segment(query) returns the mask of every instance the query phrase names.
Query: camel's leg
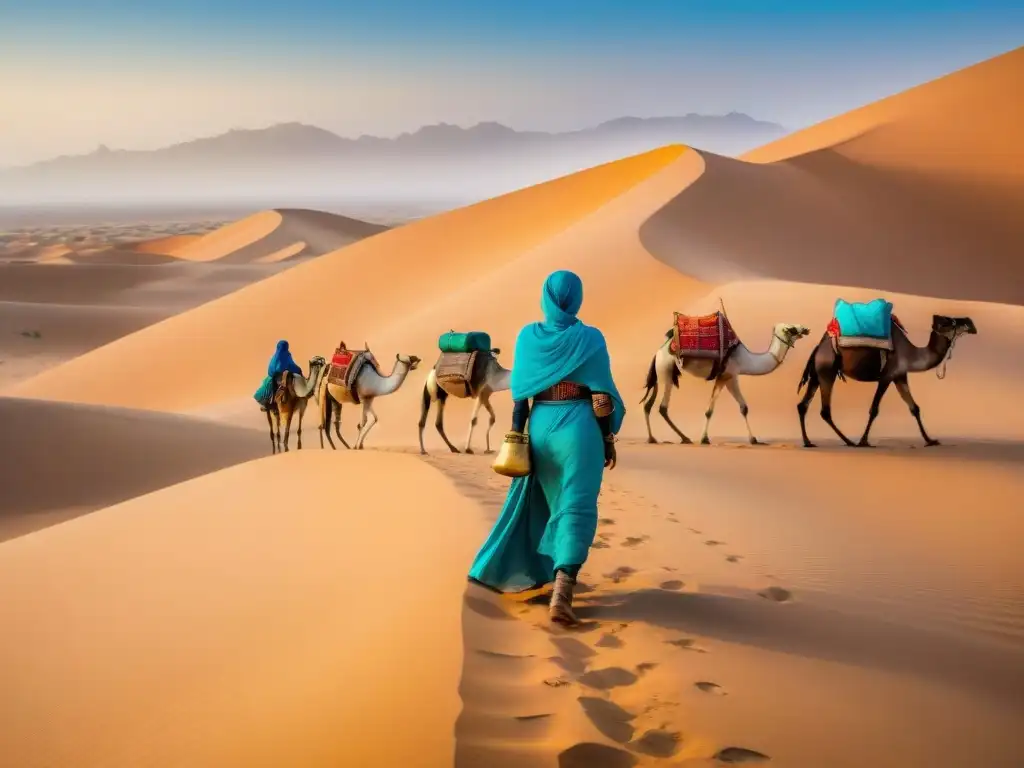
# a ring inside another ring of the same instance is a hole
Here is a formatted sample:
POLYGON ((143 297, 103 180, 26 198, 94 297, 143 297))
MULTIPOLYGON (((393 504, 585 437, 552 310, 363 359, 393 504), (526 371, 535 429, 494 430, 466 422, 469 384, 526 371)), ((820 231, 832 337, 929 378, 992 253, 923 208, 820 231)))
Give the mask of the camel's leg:
POLYGON ((297 440, 297 450, 302 450, 302 423, 305 409, 308 403, 307 399, 300 399, 298 406, 298 418, 296 434, 297 440))
POLYGON ((333 401, 337 409, 334 424, 337 437, 346 449, 351 449, 351 447, 344 438, 341 431, 342 403, 337 401, 333 401))
POLYGON ((870 430, 874 421, 878 417, 880 403, 889 386, 891 381, 887 379, 882 379, 878 383, 869 411, 869 418, 863 434, 858 443, 858 447, 871 447, 868 439, 870 430))
POLYGON ((726 384, 726 380, 722 378, 717 378, 713 385, 713 389, 708 407, 705 413, 706 422, 700 443, 705 445, 710 444, 710 440, 708 434, 710 422, 713 414, 716 401, 722 390, 726 384))
POLYGON ((373 398, 367 398, 363 400, 363 416, 362 420, 363 424, 355 447, 361 451, 364 447, 366 438, 371 429, 376 425, 378 418, 373 408, 373 398))
POLYGON ((761 444, 753 434, 748 419, 749 408, 741 391, 738 377, 734 376, 726 381, 725 386, 739 406, 741 415, 743 416, 748 433, 748 440, 751 445, 756 445, 761 444))
POLYGON ((489 454, 493 453, 490 444, 490 433, 496 421, 496 414, 489 400, 491 392, 488 392, 482 396, 483 405, 488 412, 489 416, 489 422, 485 438, 486 443, 485 450, 485 454, 489 454))
POLYGON ((474 430, 477 423, 479 410, 482 404, 479 396, 474 399, 474 401, 467 437, 465 451, 466 454, 473 454, 473 451, 471 447, 471 442, 474 430))
POLYGON ((672 421, 668 414, 668 410, 671 398, 672 390, 671 381, 667 382, 663 382, 664 389, 664 393, 661 404, 659 407, 659 413, 666 422, 679 438, 682 444, 691 444, 692 440, 685 435, 672 421))
POLYGON ((444 411, 447 398, 446 393, 442 394, 445 390, 438 389, 437 413, 435 423, 436 429, 452 453, 459 453, 459 451, 446 436, 444 428, 444 411))
POLYGON ((894 383, 901 397, 908 406, 918 425, 922 436, 927 446, 933 446, 940 445, 940 441, 930 438, 926 431, 921 419, 920 408, 915 401, 910 391, 908 378, 904 375, 894 380, 894 383))
POLYGON ((432 399, 428 386, 425 383, 422 394, 420 418, 418 424, 418 432, 421 455, 426 455, 424 440, 424 431, 426 424, 432 399))
POLYGON ((806 414, 810 404, 819 389, 819 381, 817 373, 815 371, 810 377, 807 384, 807 389, 803 397, 797 406, 804 448, 812 448, 817 447, 809 439, 806 429, 806 414))
POLYGON ((819 372, 819 381, 821 392, 821 417, 833 430, 841 439, 845 444, 852 447, 856 445, 849 438, 845 436, 832 419, 831 408, 831 398, 835 380, 835 373, 830 371, 827 376, 819 372))
POLYGON ((645 421, 648 433, 648 443, 653 444, 657 443, 652 431, 650 420, 650 414, 658 395, 659 388, 657 382, 653 386, 645 400, 643 408, 645 421))
POLYGON ((323 441, 325 436, 332 450, 337 450, 330 432, 334 401, 330 394, 325 389, 321 405, 321 447, 323 447, 323 441))
POLYGON ((291 425, 294 413, 294 408, 289 408, 285 416, 284 451, 289 451, 289 441, 291 425))
POLYGON ((283 450, 281 436, 281 414, 279 408, 275 408, 274 415, 274 423, 276 431, 277 452, 281 452, 283 450))
POLYGON ((274 427, 270 409, 265 410, 270 434, 270 436, 272 447, 272 454, 276 453, 276 447, 274 427))

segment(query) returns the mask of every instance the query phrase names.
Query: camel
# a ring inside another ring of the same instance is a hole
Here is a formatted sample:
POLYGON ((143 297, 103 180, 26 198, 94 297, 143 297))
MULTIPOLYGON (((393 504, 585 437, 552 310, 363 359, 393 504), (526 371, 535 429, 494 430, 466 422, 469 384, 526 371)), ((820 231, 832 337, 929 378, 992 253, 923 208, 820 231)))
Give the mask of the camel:
POLYGON ((816 447, 808 438, 805 421, 809 405, 820 387, 821 393, 821 417, 848 447, 872 447, 868 440, 872 425, 878 414, 880 403, 889 386, 893 383, 916 421, 927 447, 941 444, 928 435, 922 422, 920 410, 909 389, 908 374, 935 369, 950 357, 956 340, 963 334, 976 334, 977 330, 969 317, 953 317, 933 315, 931 333, 927 346, 922 348, 914 346, 898 323, 893 321, 891 328, 892 352, 866 347, 835 348, 827 332, 810 356, 798 386, 798 393, 807 383, 807 391, 797 406, 804 447, 816 447), (855 444, 841 432, 831 417, 831 399, 836 378, 878 383, 869 411, 868 422, 859 442, 855 444))
POLYGON ((287 372, 282 374, 279 386, 274 393, 270 406, 266 411, 272 446, 272 454, 282 451, 282 441, 280 428, 282 416, 285 421, 285 431, 283 443, 283 451, 289 451, 289 436, 293 416, 298 410, 297 441, 297 449, 302 449, 302 421, 309 399, 316 391, 321 376, 326 366, 326 360, 320 356, 315 356, 309 360, 309 376, 305 377, 287 372))
MULTIPOLYGON (((417 356, 396 354, 396 362, 390 375, 383 376, 372 363, 363 365, 357 375, 353 388, 362 406, 362 416, 353 449, 363 449, 367 435, 378 420, 373 405, 375 398, 392 394, 402 386, 409 372, 417 368, 421 360, 417 356)), ((320 414, 321 448, 325 434, 332 449, 336 449, 330 431, 333 408, 337 407, 334 423, 337 436, 346 448, 351 448, 340 433, 342 403, 346 396, 342 388, 328 381, 328 377, 324 376, 321 382, 319 395, 321 416, 320 414)))
MULTIPOLYGON (((493 453, 490 446, 490 432, 496 421, 496 416, 489 397, 494 393, 510 389, 510 370, 503 368, 496 358, 501 349, 492 349, 487 357, 484 365, 474 367, 469 393, 463 397, 475 398, 464 452, 468 454, 473 454, 471 442, 479 411, 482 405, 489 413, 489 423, 485 438, 485 454, 493 453)), ((419 423, 419 437, 421 454, 426 455, 423 439, 423 434, 431 404, 436 400, 438 405, 435 423, 437 430, 452 453, 459 453, 458 449, 449 441, 444 430, 443 422, 445 403, 450 394, 438 385, 436 375, 436 364, 428 374, 423 390, 421 412, 419 423)))
MULTIPOLYGON (((778 322, 773 328, 770 345, 766 352, 754 353, 741 343, 737 344, 728 355, 720 373, 715 377, 710 402, 705 414, 705 424, 700 443, 706 445, 710 444, 708 432, 716 401, 723 388, 727 389, 737 403, 745 422, 750 445, 760 444, 750 429, 748 418, 749 408, 741 392, 738 379, 740 375, 755 376, 770 374, 780 366, 797 340, 809 334, 809 329, 801 325, 778 322)), ((716 361, 702 358, 678 358, 669 348, 674 333, 670 330, 666 335, 666 339, 653 358, 647 375, 646 390, 643 400, 649 443, 656 443, 650 424, 650 414, 660 386, 665 390, 658 412, 685 445, 693 442, 670 419, 668 413, 672 387, 678 387, 681 370, 693 376, 708 380, 712 378, 716 361)))

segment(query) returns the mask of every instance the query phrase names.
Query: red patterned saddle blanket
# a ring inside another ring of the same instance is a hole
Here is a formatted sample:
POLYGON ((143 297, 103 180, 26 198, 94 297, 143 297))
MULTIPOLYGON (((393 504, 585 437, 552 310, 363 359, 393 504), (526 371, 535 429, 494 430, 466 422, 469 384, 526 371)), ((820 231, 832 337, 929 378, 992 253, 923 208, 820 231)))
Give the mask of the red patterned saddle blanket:
POLYGON ((673 314, 675 319, 670 349, 673 354, 679 357, 701 358, 721 361, 740 342, 726 316, 720 312, 699 316, 689 316, 678 312, 673 314))
POLYGON ((375 369, 379 370, 376 359, 369 350, 349 350, 342 341, 339 347, 333 352, 328 373, 327 380, 329 384, 342 388, 347 399, 354 403, 359 403, 358 395, 355 389, 355 382, 358 375, 364 365, 369 364, 373 365, 375 369))

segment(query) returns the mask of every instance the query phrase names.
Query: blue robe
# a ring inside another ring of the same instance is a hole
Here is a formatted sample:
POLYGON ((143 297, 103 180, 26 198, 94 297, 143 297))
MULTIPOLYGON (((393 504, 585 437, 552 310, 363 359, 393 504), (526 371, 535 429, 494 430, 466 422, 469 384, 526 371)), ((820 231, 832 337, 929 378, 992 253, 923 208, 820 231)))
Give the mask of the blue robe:
MULTIPOLYGON (((498 591, 518 591, 552 582, 558 568, 570 569, 585 562, 596 533, 598 496, 604 472, 604 444, 590 401, 535 402, 529 421, 531 475, 513 479, 502 512, 470 569, 470 578, 498 591)), ((582 281, 572 272, 556 271, 545 281, 542 302, 545 320, 525 326, 518 336, 511 379, 511 391, 514 401, 530 398, 565 379, 611 395, 613 400, 612 435, 619 431, 626 410, 611 375, 610 360, 603 335, 597 329, 582 324, 576 316, 583 300, 582 281)))
POLYGON ((302 370, 300 366, 296 364, 289 350, 288 342, 284 340, 280 340, 277 344, 275 352, 271 358, 268 367, 267 375, 273 378, 284 372, 290 372, 295 374, 302 375, 302 370))

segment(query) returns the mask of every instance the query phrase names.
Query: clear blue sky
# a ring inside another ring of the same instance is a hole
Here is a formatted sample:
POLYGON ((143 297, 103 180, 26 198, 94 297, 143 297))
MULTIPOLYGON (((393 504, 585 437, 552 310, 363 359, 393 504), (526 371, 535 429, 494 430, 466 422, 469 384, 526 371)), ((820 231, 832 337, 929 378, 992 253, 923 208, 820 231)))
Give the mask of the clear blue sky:
POLYGON ((347 134, 371 133, 390 135, 439 120, 464 124, 493 119, 521 128, 572 129, 626 114, 642 116, 739 111, 797 128, 1024 44, 1024 4, 979 0, 916 2, 779 2, 775 0, 546 0, 497 2, 372 0, 356 4, 335 0, 176 0, 0 0, 0 164, 27 162, 60 153, 88 151, 100 142, 119 147, 152 147, 238 127, 254 127, 295 119, 347 134))

